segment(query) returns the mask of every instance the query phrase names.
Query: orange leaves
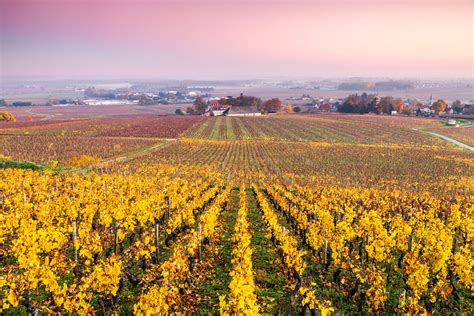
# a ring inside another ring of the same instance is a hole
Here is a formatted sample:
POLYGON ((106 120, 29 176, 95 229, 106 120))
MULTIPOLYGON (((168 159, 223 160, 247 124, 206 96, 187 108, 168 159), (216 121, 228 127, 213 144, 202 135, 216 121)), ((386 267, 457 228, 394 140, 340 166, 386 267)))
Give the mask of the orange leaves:
MULTIPOLYGON (((399 190, 384 191, 371 189, 345 188, 338 186, 323 186, 308 179, 289 177, 285 182, 275 176, 262 181, 260 186, 266 191, 275 207, 282 215, 286 215, 295 230, 302 230, 306 244, 312 248, 315 254, 312 258, 320 263, 329 265, 347 275, 339 281, 344 287, 347 281, 358 282, 359 291, 364 291, 367 306, 371 312, 376 313, 385 310, 390 287, 393 287, 393 276, 402 273, 406 276, 406 283, 400 288, 399 309, 408 313, 417 313, 425 311, 423 297, 427 296, 432 303, 438 301, 449 302, 454 290, 449 279, 449 271, 455 274, 461 285, 467 289, 472 289, 472 255, 470 251, 472 228, 472 207, 468 198, 459 197, 455 199, 423 193, 406 192, 399 190), (330 252, 330 261, 325 255, 330 252)), ((312 292, 303 290, 306 297, 302 296, 303 302, 313 305, 312 292)), ((259 199, 261 209, 265 212, 269 204, 259 199)), ((256 189, 257 197, 265 197, 256 189)))
POLYGON ((252 185, 253 188, 256 194, 258 203, 263 214, 263 217, 269 231, 278 242, 280 249, 283 251, 285 264, 291 269, 295 271, 301 276, 307 266, 302 257, 307 253, 298 249, 298 242, 284 227, 280 226, 277 216, 268 203, 262 192, 258 188, 256 185, 252 185))
MULTIPOLYGON (((134 305, 134 312, 139 314, 144 313, 152 315, 166 314, 173 310, 178 310, 181 305, 181 298, 180 289, 186 288, 186 279, 192 276, 190 269, 190 257, 196 257, 201 242, 206 238, 211 238, 214 232, 214 229, 217 224, 217 218, 222 209, 223 205, 227 202, 230 190, 230 185, 217 194, 210 206, 205 209, 198 219, 200 230, 192 229, 181 238, 181 242, 177 242, 170 258, 161 265, 161 278, 160 286, 154 285, 140 296, 137 304, 134 305)), ((215 186, 205 194, 201 198, 199 205, 205 205, 216 193, 213 188, 220 188, 220 186, 215 186), (210 195, 210 191, 215 193, 210 195)), ((192 211, 196 204, 192 204, 192 211)))
POLYGON ((0 112, 0 121, 15 122, 16 122, 16 119, 14 115, 9 112, 0 112))
POLYGON ((454 273, 457 275, 463 285, 470 290, 474 290, 474 274, 473 270, 474 262, 474 256, 472 250, 469 245, 464 245, 460 247, 459 251, 452 256, 452 265, 454 273))
MULTIPOLYGON (((50 299, 36 300, 33 304, 44 312, 97 313, 99 299, 107 303, 112 297, 131 299, 136 313, 164 314, 186 311, 186 299, 197 292, 196 281, 201 280, 193 263, 213 245, 220 217, 232 189, 220 173, 206 167, 153 165, 136 168, 118 168, 108 174, 91 171, 85 174, 41 172, 0 168, 0 230, 1 256, 7 258, 1 270, 0 288, 3 307, 15 313, 14 305, 24 305, 28 294, 43 290, 50 299), (120 279, 126 290, 119 290, 120 279), (131 298, 129 289, 138 295, 131 298)), ((364 297, 364 308, 373 313, 391 312, 420 313, 425 311, 426 299, 437 304, 448 304, 456 293, 460 295, 473 288, 472 266, 473 210, 471 198, 463 195, 444 196, 421 192, 408 192, 400 189, 382 190, 327 185, 318 178, 285 175, 263 178, 253 187, 264 221, 266 231, 281 254, 281 261, 293 276, 302 277, 296 300, 322 314, 337 310, 337 300, 332 300, 331 293, 350 296, 347 301, 354 304, 364 297), (330 291, 321 291, 322 287, 331 287, 330 291), (283 225, 285 215, 289 221, 283 225)), ((249 228, 248 209, 245 187, 241 184, 238 214, 232 238, 232 268, 228 295, 220 299, 222 313, 265 312, 265 306, 258 306, 252 259, 256 255, 251 247, 253 233, 249 228)), ((120 306, 109 306, 106 312, 116 312, 120 306)), ((208 260, 206 268, 212 268, 212 260, 208 260)), ((240 178, 250 176, 241 171, 240 178)))
POLYGON ((84 167, 94 165, 100 162, 100 158, 86 155, 80 155, 82 156, 75 157, 71 159, 67 164, 73 167, 84 167))
POLYGON ((392 251, 392 247, 395 245, 395 241, 391 237, 383 225, 385 224, 379 213, 374 210, 364 214, 360 219, 359 224, 359 234, 365 238, 367 238, 367 244, 365 247, 369 257, 374 259, 379 262, 383 262, 390 255, 392 251))
POLYGON ((317 299, 315 292, 310 289, 307 287, 302 286, 299 290, 299 293, 302 297, 302 301, 301 303, 303 306, 307 304, 311 310, 317 308, 322 316, 328 316, 332 314, 330 313, 335 311, 334 310, 331 306, 331 302, 327 301, 321 301, 317 299))
MULTIPOLYGON (((124 265, 130 263, 134 266, 137 261, 149 258, 156 248, 152 233, 148 235, 149 227, 169 214, 169 219, 176 217, 185 205, 193 219, 187 223, 194 223, 195 212, 205 208, 205 216, 200 220, 203 230, 198 241, 212 237, 219 213, 228 196, 228 188, 218 195, 222 185, 217 173, 193 168, 182 168, 178 171, 175 167, 157 165, 140 167, 132 173, 118 170, 112 174, 90 172, 86 174, 39 172, 16 169, 0 169, 0 229, 0 242, 10 245, 1 254, 11 259, 2 271, 6 273, 5 282, 0 282, 0 291, 5 294, 4 306, 9 309, 13 304, 22 304, 22 296, 43 286, 55 299, 33 302, 44 311, 55 310, 91 314, 93 302, 97 297, 106 299, 118 294, 119 282, 124 277, 124 265), (109 250, 118 242, 119 255, 109 250), (61 284, 59 280, 73 278, 71 283, 61 284), (216 203, 206 206, 213 198, 216 203), (170 208, 168 212, 167 197, 170 201, 170 208)), ((176 267, 188 269, 188 254, 185 249, 182 256, 176 253, 174 262, 183 261, 176 267)), ((170 278, 165 274, 171 269, 162 269, 162 277, 170 278)), ((183 277, 181 270, 175 276, 183 277)), ((173 282, 172 287, 179 289, 173 282)))
POLYGON ((85 280, 86 284, 90 284, 90 287, 97 292, 106 294, 115 295, 118 289, 120 277, 122 272, 122 265, 121 258, 115 255, 113 255, 107 259, 100 262, 95 265, 91 274, 85 280))

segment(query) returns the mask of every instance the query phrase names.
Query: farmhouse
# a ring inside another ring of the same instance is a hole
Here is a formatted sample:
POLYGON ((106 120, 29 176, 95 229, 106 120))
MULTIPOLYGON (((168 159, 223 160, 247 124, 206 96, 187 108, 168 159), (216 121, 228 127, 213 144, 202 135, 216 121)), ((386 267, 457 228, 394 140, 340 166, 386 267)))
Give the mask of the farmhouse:
POLYGON ((424 106, 419 108, 418 108, 417 112, 418 112, 423 115, 428 116, 435 112, 432 110, 430 106, 424 106))
POLYGON ((224 116, 225 114, 228 110, 229 109, 222 109, 218 110, 212 110, 208 112, 208 116, 224 116))
POLYGON ((223 115, 228 116, 259 116, 263 115, 261 113, 256 107, 252 106, 233 106, 226 110, 223 115))
POLYGON ((315 105, 316 110, 320 111, 321 112, 330 112, 331 110, 331 105, 327 103, 323 103, 319 105, 315 105))
POLYGON ((211 111, 225 109, 229 106, 222 105, 217 101, 219 100, 213 100, 208 103, 208 109, 211 111))
POLYGON ((218 102, 218 100, 213 100, 208 103, 207 111, 206 109, 206 115, 209 116, 221 116, 225 115, 225 112, 229 110, 230 106, 231 105, 223 105, 218 102))

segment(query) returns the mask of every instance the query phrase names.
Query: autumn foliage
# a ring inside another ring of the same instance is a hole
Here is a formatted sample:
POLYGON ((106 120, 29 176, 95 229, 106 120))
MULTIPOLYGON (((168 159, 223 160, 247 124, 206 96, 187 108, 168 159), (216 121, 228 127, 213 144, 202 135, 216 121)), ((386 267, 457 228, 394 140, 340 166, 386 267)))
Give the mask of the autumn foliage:
POLYGON ((432 110, 436 113, 444 112, 446 110, 447 104, 445 100, 440 99, 436 101, 435 101, 432 106, 432 110))
POLYGON ((272 98, 264 102, 262 107, 264 108, 262 109, 268 113, 275 113, 280 112, 282 107, 282 103, 280 99, 276 98, 272 98))
POLYGON ((0 137, 0 159, 38 161, 44 164, 35 170, 22 169, 19 163, 2 164, 0 170, 0 301, 2 314, 122 314, 151 315, 219 313, 223 315, 290 314, 346 315, 359 314, 386 315, 471 314, 470 300, 474 289, 473 258, 474 236, 473 165, 471 153, 455 149, 413 128, 440 126, 435 120, 371 115, 295 115, 263 117, 170 118, 170 130, 159 127, 164 136, 175 132, 179 139, 156 139, 147 129, 164 121, 130 119, 129 125, 113 126, 121 120, 97 120, 95 127, 82 122, 27 123, 29 127, 8 128, 9 133, 19 133, 0 137), (99 132, 118 136, 96 137, 99 132))
POLYGON ((12 114, 8 112, 0 112, 0 121, 15 122, 16 120, 16 119, 13 114, 12 114))
POLYGON ((96 157, 85 155, 80 155, 82 156, 72 158, 68 163, 68 165, 75 167, 84 167, 93 165, 98 163, 99 161, 100 163, 100 159, 96 157))

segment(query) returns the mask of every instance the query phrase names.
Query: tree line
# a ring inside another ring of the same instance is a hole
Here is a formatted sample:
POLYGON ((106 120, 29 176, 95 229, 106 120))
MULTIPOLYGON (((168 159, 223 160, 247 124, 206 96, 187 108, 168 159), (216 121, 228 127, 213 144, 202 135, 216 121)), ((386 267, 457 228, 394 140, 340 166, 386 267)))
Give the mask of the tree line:
MULTIPOLYGON (((420 101, 405 107, 405 102, 400 98, 395 98, 391 96, 380 97, 374 94, 368 94, 364 92, 360 95, 356 94, 351 94, 345 99, 343 103, 336 103, 338 112, 348 113, 365 114, 363 113, 391 114, 394 110, 398 113, 411 114, 417 109, 416 112, 420 114, 423 105, 420 101)), ((436 114, 444 112, 449 109, 458 114, 461 113, 465 113, 469 114, 470 107, 466 113, 465 107, 460 100, 456 100, 449 106, 447 102, 441 98, 431 104, 431 110, 436 114)))
MULTIPOLYGON (((250 96, 244 96, 242 93, 240 96, 235 98, 229 95, 227 98, 220 98, 218 101, 219 105, 223 107, 250 107, 254 108, 262 113, 276 113, 281 111, 282 107, 282 101, 278 98, 273 98, 264 101, 258 97, 250 96)), ((208 103, 205 99, 201 97, 197 97, 194 102, 192 106, 188 107, 186 111, 188 114, 197 115, 201 115, 205 113, 208 107, 208 103)))
POLYGON ((389 114, 393 111, 402 112, 404 108, 404 101, 400 98, 394 98, 390 96, 384 97, 379 97, 374 94, 368 94, 364 92, 364 93, 360 95, 356 94, 349 95, 343 103, 338 104, 337 108, 339 112, 348 113, 353 113, 362 114, 372 112, 379 113, 377 114, 385 113, 389 114))

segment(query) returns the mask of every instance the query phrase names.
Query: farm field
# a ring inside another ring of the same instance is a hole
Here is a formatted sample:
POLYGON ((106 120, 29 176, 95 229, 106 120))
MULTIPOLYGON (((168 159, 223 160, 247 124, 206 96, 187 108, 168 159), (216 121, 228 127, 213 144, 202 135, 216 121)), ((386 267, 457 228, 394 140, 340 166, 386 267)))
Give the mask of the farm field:
POLYGON ((289 115, 285 116, 253 117, 222 117, 210 118, 202 124, 197 124, 183 133, 183 137, 199 139, 222 140, 266 140, 300 142, 304 141, 335 143, 368 143, 401 144, 436 145, 437 141, 431 137, 411 132, 409 127, 416 126, 431 126, 437 123, 426 120, 413 119, 413 122, 400 117, 398 122, 392 119, 384 118, 379 120, 372 118, 363 120, 355 116, 335 115, 289 115))
POLYGON ((54 160, 63 165, 69 165, 82 156, 86 156, 93 157, 99 160, 112 157, 153 145, 157 144, 159 140, 152 140, 144 138, 92 137, 56 136, 26 135, 19 135, 15 136, 0 137, 0 147, 2 147, 2 156, 9 157, 14 160, 21 161, 28 161, 48 165, 54 160))
POLYGON ((128 117, 106 118, 99 118, 60 120, 37 121, 27 122, 16 122, 9 124, 4 123, 0 131, 1 134, 24 134, 47 135, 74 136, 85 136, 92 137, 96 136, 115 137, 148 137, 175 138, 194 125, 204 121, 203 117, 152 116, 126 116, 128 117))
POLYGON ((471 146, 474 146, 474 126, 468 126, 464 127, 442 127, 430 128, 429 130, 455 139, 471 146))
POLYGON ((152 314, 160 315, 174 313, 267 314, 472 314, 474 282, 474 225, 474 154, 417 129, 444 131, 441 123, 434 119, 361 115, 327 115, 281 115, 258 117, 206 117, 138 115, 21 121, 0 125, 0 161, 37 163, 43 169, 0 168, 0 289, 3 314, 152 314))
POLYGON ((149 106, 133 105, 105 105, 89 106, 85 105, 81 106, 32 106, 34 107, 25 106, 9 108, 8 110, 16 117, 19 122, 29 121, 29 119, 36 121, 37 120, 45 121, 50 120, 65 120, 91 118, 95 118, 99 117, 103 118, 110 117, 135 116, 146 115, 167 115, 174 114, 176 108, 186 109, 187 104, 170 104, 168 105, 153 105, 149 106))
POLYGON ((323 183, 355 186, 376 187, 389 187, 394 184, 403 185, 405 189, 443 191, 450 186, 440 186, 441 183, 451 183, 456 186, 471 176, 474 171, 471 153, 439 148, 431 148, 407 147, 392 145, 338 144, 316 143, 266 142, 253 141, 249 142, 221 142, 184 140, 172 144, 165 149, 131 161, 132 164, 152 163, 180 164, 194 166, 207 166, 211 164, 220 171, 237 178, 251 178, 256 175, 270 174, 282 177, 289 174, 295 177, 307 178, 312 177, 323 183))

